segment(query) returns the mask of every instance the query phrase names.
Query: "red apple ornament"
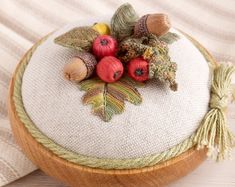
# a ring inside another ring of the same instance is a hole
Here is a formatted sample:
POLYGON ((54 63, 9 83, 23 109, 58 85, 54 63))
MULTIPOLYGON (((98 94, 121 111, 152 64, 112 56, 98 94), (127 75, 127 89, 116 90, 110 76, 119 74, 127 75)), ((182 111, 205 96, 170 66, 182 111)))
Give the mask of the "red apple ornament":
POLYGON ((96 68, 96 72, 99 77, 99 78, 105 82, 111 83, 116 81, 121 78, 122 74, 123 76, 124 69, 123 65, 120 60, 115 57, 111 56, 107 56, 103 58, 99 61, 99 62, 96 68))
POLYGON ((99 59, 100 59, 105 56, 115 56, 115 54, 117 50, 117 41, 112 37, 108 35, 100 35, 102 36, 98 36, 93 43, 92 49, 93 47, 93 54, 99 59))
POLYGON ((149 76, 148 66, 148 62, 141 58, 136 58, 132 60, 131 60, 128 65, 128 75, 135 80, 141 82, 148 80, 149 76))

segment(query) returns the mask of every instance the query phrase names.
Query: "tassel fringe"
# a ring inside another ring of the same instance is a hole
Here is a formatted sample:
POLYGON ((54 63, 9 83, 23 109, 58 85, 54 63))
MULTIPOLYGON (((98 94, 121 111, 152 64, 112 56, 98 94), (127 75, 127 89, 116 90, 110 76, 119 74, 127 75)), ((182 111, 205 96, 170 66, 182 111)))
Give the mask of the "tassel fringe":
POLYGON ((212 79, 210 106, 209 104, 210 109, 208 113, 204 117, 199 128, 198 129, 195 135, 194 142, 198 143, 197 144, 197 149, 201 149, 207 146, 208 150, 208 156, 213 158, 218 161, 223 160, 230 157, 231 151, 234 144, 234 136, 230 130, 227 123, 226 113, 226 109, 229 101, 229 95, 231 92, 231 79, 232 75, 235 71, 235 66, 222 64, 214 69, 214 73, 212 79))

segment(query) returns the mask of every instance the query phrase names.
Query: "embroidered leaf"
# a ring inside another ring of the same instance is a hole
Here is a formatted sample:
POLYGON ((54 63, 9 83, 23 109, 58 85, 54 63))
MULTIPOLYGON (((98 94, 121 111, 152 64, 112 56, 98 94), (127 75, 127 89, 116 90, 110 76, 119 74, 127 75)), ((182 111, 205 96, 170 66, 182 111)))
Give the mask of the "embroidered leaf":
POLYGON ((128 101, 133 104, 137 105, 141 103, 142 99, 140 94, 136 88, 134 86, 138 83, 136 83, 127 77, 122 77, 119 81, 112 83, 106 83, 101 80, 97 78, 94 78, 86 80, 81 82, 80 85, 81 90, 87 91, 83 97, 83 103, 86 104, 91 104, 93 113, 98 116, 104 121, 106 122, 110 121, 113 115, 122 113, 124 110, 125 105, 124 102, 125 100, 128 101))
POLYGON ((176 63, 171 61, 171 59, 169 55, 169 49, 167 45, 164 41, 159 40, 158 38, 153 35, 150 35, 150 43, 152 47, 147 48, 142 56, 146 60, 148 60, 149 64, 149 79, 154 78, 159 80, 163 82, 167 82, 171 84, 170 85, 171 90, 176 91, 177 89, 177 84, 175 80, 176 76, 177 65, 176 63))
POLYGON ((179 35, 178 35, 175 33, 169 32, 165 34, 164 35, 159 37, 160 40, 163 41, 168 44, 171 44, 176 41, 180 38, 179 35))
POLYGON ((177 64, 169 59, 165 58, 166 59, 161 59, 154 64, 155 66, 155 68, 154 77, 159 80, 163 82, 169 82, 171 90, 176 91, 177 91, 177 84, 175 80, 176 76, 177 64))
POLYGON ((92 44, 94 40, 99 34, 99 33, 90 27, 77 27, 56 38, 55 38, 54 42, 62 46, 74 49, 81 51, 85 50, 88 51, 91 49, 92 44))
POLYGON ((139 17, 132 6, 128 3, 125 3, 118 8, 114 14, 111 20, 111 31, 112 35, 120 41, 124 38, 132 35, 134 31, 134 27, 139 18, 139 17))

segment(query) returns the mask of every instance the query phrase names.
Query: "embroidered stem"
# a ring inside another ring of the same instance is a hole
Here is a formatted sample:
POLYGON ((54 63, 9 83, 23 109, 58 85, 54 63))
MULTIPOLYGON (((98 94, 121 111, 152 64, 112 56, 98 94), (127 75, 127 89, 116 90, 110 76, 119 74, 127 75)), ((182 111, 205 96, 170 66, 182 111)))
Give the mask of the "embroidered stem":
POLYGON ((212 81, 211 91, 210 106, 209 104, 210 109, 208 113, 207 113, 202 121, 201 125, 198 129, 195 136, 194 140, 197 144, 197 148, 200 149, 206 147, 208 148, 208 156, 212 157, 216 156, 216 161, 222 160, 230 156, 231 149, 234 144, 234 137, 228 126, 225 111, 227 107, 228 103, 228 98, 231 91, 231 76, 235 70, 234 66, 222 64, 214 69, 214 73, 212 81))

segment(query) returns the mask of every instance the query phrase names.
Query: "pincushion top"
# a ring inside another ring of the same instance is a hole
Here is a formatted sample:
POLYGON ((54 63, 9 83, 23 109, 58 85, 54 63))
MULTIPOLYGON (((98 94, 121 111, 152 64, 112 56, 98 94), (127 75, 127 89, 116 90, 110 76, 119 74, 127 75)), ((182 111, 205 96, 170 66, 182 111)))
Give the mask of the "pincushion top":
POLYGON ((156 79, 168 83, 173 91, 177 91, 177 84, 175 80, 176 74, 177 64, 170 59, 168 45, 179 39, 178 35, 169 31, 171 25, 168 16, 164 14, 154 14, 146 15, 140 18, 138 16, 133 8, 130 4, 125 4, 117 9, 111 20, 111 33, 108 25, 103 23, 97 23, 92 27, 77 27, 63 34, 55 39, 55 43, 79 51, 77 55, 71 59, 64 69, 64 73, 66 78, 71 81, 80 82, 81 87, 86 93, 83 98, 84 104, 92 104, 94 114, 98 115, 105 121, 110 121, 113 115, 124 112, 124 102, 125 100, 136 105, 142 103, 142 97, 137 88, 140 82, 143 84, 150 79, 156 79))
POLYGON ((110 27, 106 24, 97 23, 92 26, 94 20, 70 24, 52 34, 41 43, 29 57, 27 63, 22 65, 22 70, 19 74, 20 89, 15 89, 16 104, 22 103, 17 110, 25 112, 21 116, 30 132, 36 133, 35 138, 50 144, 48 148, 63 158, 76 163, 92 167, 121 169, 134 168, 149 166, 176 156, 195 145, 199 148, 206 146, 218 153, 218 158, 225 158, 233 143, 232 135, 227 126, 224 111, 226 104, 225 99, 229 92, 230 77, 235 68, 228 66, 217 66, 213 59, 199 43, 186 34, 170 27, 169 18, 165 15, 159 14, 149 15, 139 18, 132 7, 128 4, 124 4, 116 12, 112 18, 110 27), (155 28, 150 26, 150 22, 160 26, 155 28))

